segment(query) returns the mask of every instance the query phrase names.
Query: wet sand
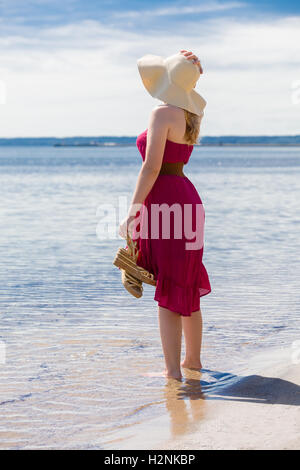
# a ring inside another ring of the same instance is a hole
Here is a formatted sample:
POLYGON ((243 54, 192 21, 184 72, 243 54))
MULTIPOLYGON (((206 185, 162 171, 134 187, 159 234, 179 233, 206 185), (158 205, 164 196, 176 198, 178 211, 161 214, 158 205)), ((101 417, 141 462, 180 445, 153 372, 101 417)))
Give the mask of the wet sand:
POLYGON ((300 353, 290 348, 289 349, 273 350, 256 355, 250 360, 246 370, 239 374, 228 374, 215 371, 191 372, 187 371, 183 384, 169 383, 167 387, 166 402, 167 414, 140 427, 135 435, 119 444, 119 448, 191 450, 222 449, 244 450, 273 449, 285 449, 289 450, 300 449, 300 364, 295 363, 300 359, 300 353), (209 376, 209 381, 205 380, 209 376))

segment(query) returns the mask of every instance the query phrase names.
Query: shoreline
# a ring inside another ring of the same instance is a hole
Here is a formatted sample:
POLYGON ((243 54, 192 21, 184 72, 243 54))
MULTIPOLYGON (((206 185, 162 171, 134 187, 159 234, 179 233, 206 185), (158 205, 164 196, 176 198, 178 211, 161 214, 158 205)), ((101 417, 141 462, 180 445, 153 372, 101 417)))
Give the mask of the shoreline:
MULTIPOLYGON (((283 348, 279 349, 270 349, 254 355, 248 362, 247 367, 235 374, 205 370, 201 373, 188 370, 183 384, 170 383, 170 395, 166 403, 167 412, 159 417, 131 428, 122 438, 114 442, 114 449, 191 450, 300 450, 300 364, 293 363, 292 348, 283 348)), ((300 359, 300 353, 297 352, 297 359, 300 359)))

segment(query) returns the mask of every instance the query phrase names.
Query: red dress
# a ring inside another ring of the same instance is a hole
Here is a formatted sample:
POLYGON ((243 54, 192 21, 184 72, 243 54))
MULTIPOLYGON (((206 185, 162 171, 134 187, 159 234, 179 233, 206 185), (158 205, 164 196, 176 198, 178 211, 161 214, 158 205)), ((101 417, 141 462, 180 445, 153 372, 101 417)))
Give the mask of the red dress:
MULTIPOLYGON (((137 241, 139 252, 137 264, 152 273, 157 281, 154 298, 160 306, 164 307, 183 316, 190 316, 192 312, 200 310, 200 297, 211 292, 210 281, 205 267, 202 262, 203 252, 204 221, 205 217, 203 205, 197 190, 188 178, 177 175, 160 174, 157 178, 152 188, 136 216, 139 220, 133 232, 133 239, 137 241), (159 215, 159 207, 166 209, 164 216, 162 209, 159 215), (167 209, 174 206, 174 211, 167 209)), ((188 162, 194 145, 180 144, 167 139, 162 162, 188 162)), ((146 153, 147 129, 137 137, 136 143, 144 162, 146 153)))

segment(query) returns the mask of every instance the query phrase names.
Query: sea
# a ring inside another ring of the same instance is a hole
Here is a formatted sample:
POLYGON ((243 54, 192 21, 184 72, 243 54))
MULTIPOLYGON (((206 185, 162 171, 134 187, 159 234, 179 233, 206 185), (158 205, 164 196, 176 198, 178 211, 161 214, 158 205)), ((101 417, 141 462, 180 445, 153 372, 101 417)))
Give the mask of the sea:
POLYGON ((164 365, 159 333, 154 287, 145 284, 143 296, 137 300, 123 288, 119 269, 112 264, 118 247, 125 247, 125 242, 118 234, 118 225, 125 202, 130 202, 141 165, 141 158, 135 145, 90 147, 12 145, 0 147, 0 417, 0 449, 121 449, 140 441, 146 446, 154 445, 156 431, 152 421, 164 415, 164 436, 170 438, 186 433, 183 420, 174 421, 174 407, 182 410, 187 421, 198 418, 188 404, 209 396, 211 391, 243 373, 250 357, 259 352, 282 346, 291 348, 291 359, 300 339, 300 271, 299 264, 300 242, 300 147, 254 146, 196 146, 184 171, 198 191, 205 209, 204 263, 210 278, 212 292, 200 299, 203 321, 202 374, 187 376, 175 387, 160 375, 164 365))

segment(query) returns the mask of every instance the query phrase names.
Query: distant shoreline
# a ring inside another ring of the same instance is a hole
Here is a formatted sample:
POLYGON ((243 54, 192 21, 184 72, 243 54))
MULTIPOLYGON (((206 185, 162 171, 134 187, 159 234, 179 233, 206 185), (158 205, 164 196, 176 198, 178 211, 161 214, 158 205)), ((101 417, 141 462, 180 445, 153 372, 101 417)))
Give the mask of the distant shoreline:
MULTIPOLYGON (((211 144, 208 143, 204 144, 198 144, 194 147, 272 147, 276 146, 277 147, 300 147, 300 143, 288 143, 284 144, 272 143, 213 143, 211 144)), ((112 144, 114 145, 101 144, 54 144, 53 147, 111 147, 109 148, 116 147, 134 147, 134 144, 112 144)))
MULTIPOLYGON (((49 144, 29 143, 1 144, 0 142, 0 147, 22 147, 26 146, 41 147, 71 148, 104 148, 135 147, 135 144, 115 144, 111 145, 103 144, 56 144, 49 144)), ((300 143, 243 143, 207 143, 201 144, 203 143, 194 145, 194 147, 198 148, 203 147, 300 147, 300 143)))
MULTIPOLYGON (((132 136, 91 136, 87 137, 77 136, 72 137, 29 137, 23 138, 19 137, 13 138, 0 138, 0 146, 6 147, 13 146, 42 146, 62 148, 65 147, 99 147, 103 148, 126 147, 136 147, 136 137, 132 136)), ((258 147, 269 147, 273 146, 280 147, 285 147, 300 146, 300 135, 285 136, 204 136, 200 138, 199 144, 195 144, 195 147, 258 147)))

